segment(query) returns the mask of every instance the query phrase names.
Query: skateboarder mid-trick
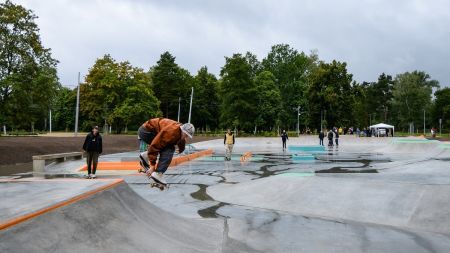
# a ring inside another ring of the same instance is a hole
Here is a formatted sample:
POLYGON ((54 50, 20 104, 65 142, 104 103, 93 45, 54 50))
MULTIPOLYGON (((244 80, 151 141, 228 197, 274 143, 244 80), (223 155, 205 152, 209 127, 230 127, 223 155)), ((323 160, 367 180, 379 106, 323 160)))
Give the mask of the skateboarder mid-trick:
POLYGON ((149 178, 153 179, 156 182, 165 185, 167 184, 163 177, 163 175, 168 168, 172 160, 175 150, 176 145, 180 154, 185 150, 186 140, 193 137, 195 130, 194 126, 190 123, 182 124, 173 120, 165 118, 154 118, 147 121, 139 128, 138 133, 139 139, 148 145, 147 151, 140 153, 140 162, 141 166, 144 170, 149 178), (157 166, 155 165, 159 154, 159 158, 157 166))

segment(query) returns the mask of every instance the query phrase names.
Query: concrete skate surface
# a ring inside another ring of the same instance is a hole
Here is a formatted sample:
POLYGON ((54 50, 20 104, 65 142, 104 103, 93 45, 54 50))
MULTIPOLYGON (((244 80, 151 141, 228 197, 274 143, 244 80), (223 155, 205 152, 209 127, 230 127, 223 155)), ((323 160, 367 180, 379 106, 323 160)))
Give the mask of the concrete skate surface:
MULTIPOLYGON (((0 217, 16 217, 43 206, 58 203, 59 199, 49 202, 49 196, 59 196, 63 199, 94 188, 104 187, 100 181, 123 177, 125 182, 0 231, 0 252, 75 252, 74 248, 89 252, 339 252, 450 252, 450 144, 421 138, 360 138, 353 136, 340 136, 340 146, 319 148, 317 136, 290 137, 287 150, 281 149, 281 138, 237 138, 232 161, 224 161, 225 148, 221 139, 194 144, 196 150, 212 149, 216 152, 211 157, 202 157, 169 169, 166 173, 166 179, 171 185, 170 189, 162 192, 148 186, 148 179, 141 174, 110 171, 100 173, 100 180, 82 180, 76 187, 68 183, 64 186, 76 193, 60 195, 62 187, 56 182, 62 179, 6 179, 0 185, 0 199, 8 199, 8 204, 0 204, 0 217), (22 180, 39 181, 43 189, 39 189, 38 182, 28 188, 22 180), (28 191, 35 198, 15 197, 28 191), (248 152, 253 153, 249 159, 239 159, 241 155, 248 152)), ((81 176, 74 167, 80 168, 74 161, 50 166, 48 170, 50 177, 69 177, 76 178, 81 176)), ((137 159, 137 151, 100 157, 102 161, 129 160, 137 159)))

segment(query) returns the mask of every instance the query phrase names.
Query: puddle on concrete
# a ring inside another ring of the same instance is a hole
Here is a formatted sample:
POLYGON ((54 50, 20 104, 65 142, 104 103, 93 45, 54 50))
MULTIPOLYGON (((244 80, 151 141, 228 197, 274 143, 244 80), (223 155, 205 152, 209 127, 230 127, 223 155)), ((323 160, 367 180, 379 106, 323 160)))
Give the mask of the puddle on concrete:
POLYGON ((369 166, 373 163, 381 163, 392 162, 389 160, 381 160, 359 159, 353 159, 355 160, 347 159, 331 159, 329 160, 321 160, 324 161, 334 163, 344 162, 349 163, 362 163, 362 165, 361 166, 351 167, 343 167, 339 166, 333 167, 329 169, 319 170, 315 171, 315 173, 378 173, 378 170, 374 169, 364 169, 372 166, 369 166))
MULTIPOLYGON (((197 213, 203 218, 213 218, 224 217, 217 213, 217 210, 227 204, 223 202, 219 202, 219 203, 210 207, 198 210, 197 213)), ((198 187, 201 187, 197 191, 190 194, 192 198, 193 198, 200 201, 214 201, 214 199, 206 193, 206 188, 207 190, 208 185, 201 184, 197 184, 198 187)))
POLYGON ((206 201, 208 200, 211 201, 215 200, 206 193, 206 189, 208 186, 209 185, 201 184, 197 184, 198 187, 200 187, 199 190, 190 194, 192 198, 197 199, 195 200, 206 201))
POLYGON ((318 170, 314 172, 316 173, 377 173, 379 172, 375 169, 356 170, 346 169, 339 167, 334 167, 329 169, 323 170, 318 170))
POLYGON ((215 218, 224 217, 216 212, 218 211, 217 210, 222 207, 228 205, 228 204, 223 202, 219 202, 219 203, 210 207, 204 209, 198 210, 198 214, 203 218, 215 218))

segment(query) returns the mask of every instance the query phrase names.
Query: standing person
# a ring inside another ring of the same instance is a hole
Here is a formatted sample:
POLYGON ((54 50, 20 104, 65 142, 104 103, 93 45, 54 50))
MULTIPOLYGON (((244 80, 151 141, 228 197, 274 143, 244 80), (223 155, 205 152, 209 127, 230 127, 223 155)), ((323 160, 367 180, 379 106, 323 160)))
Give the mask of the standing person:
POLYGON ((333 131, 330 129, 328 132, 327 136, 328 140, 328 146, 331 147, 333 146, 333 131))
POLYGON ((281 135, 282 141, 283 150, 287 149, 286 148, 286 142, 288 139, 288 135, 284 129, 281 135))
MULTIPOLYGON (((335 143, 337 148, 339 145, 339 132, 342 132, 340 131, 335 131, 335 143)), ((342 129, 341 127, 340 129, 342 129)))
POLYGON ((233 147, 235 143, 235 137, 233 133, 232 134, 231 129, 228 129, 227 132, 224 137, 224 144, 226 148, 226 154, 225 159, 226 161, 230 161, 231 159, 233 147))
POLYGON ((323 141, 325 135, 324 134, 323 130, 321 130, 319 134, 319 145, 320 145, 324 146, 323 141))
POLYGON ((97 126, 94 126, 91 131, 86 137, 83 145, 83 149, 86 153, 86 157, 88 174, 84 177, 89 178, 96 178, 96 171, 98 162, 98 158, 99 156, 102 152, 102 138, 100 134, 97 126))
POLYGON ((175 151, 175 146, 177 146, 180 154, 185 150, 186 140, 193 137, 195 130, 194 126, 190 123, 182 124, 173 120, 165 118, 155 118, 144 122, 138 131, 139 138, 147 144, 147 151, 140 153, 140 163, 149 178, 151 178, 158 183, 167 184, 163 177, 171 162, 175 151), (159 156, 157 167, 156 165, 158 154, 159 156))

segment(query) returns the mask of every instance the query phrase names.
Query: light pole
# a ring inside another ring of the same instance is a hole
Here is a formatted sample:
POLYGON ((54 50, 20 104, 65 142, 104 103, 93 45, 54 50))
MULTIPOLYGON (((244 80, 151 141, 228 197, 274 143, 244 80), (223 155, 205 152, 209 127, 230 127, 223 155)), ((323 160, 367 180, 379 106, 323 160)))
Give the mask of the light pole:
POLYGON ((442 136, 442 118, 439 119, 439 124, 440 136, 442 136))
POLYGON ((320 121, 320 131, 323 131, 323 114, 322 116, 323 112, 321 109, 321 114, 320 118, 321 116, 320 121))
POLYGON ((425 124, 425 117, 426 117, 425 113, 425 109, 423 109, 423 117, 424 115, 423 119, 424 117, 423 124, 423 134, 425 137, 426 132, 425 134, 426 129, 425 124))
POLYGON ((52 133, 52 111, 50 108, 49 113, 49 133, 52 133))
POLYGON ((192 87, 190 102, 190 107, 189 112, 188 123, 191 123, 191 117, 192 107, 193 99, 194 91, 194 87, 192 87))
POLYGON ((299 138, 299 122, 300 110, 300 106, 298 106, 297 109, 297 134, 299 138))
POLYGON ((181 101, 181 97, 179 97, 178 112, 178 116, 177 121, 180 122, 180 112, 181 104, 180 106, 181 101))
POLYGON ((77 91, 76 108, 75 124, 75 128, 74 133, 75 137, 77 136, 78 132, 78 124, 79 112, 79 108, 80 90, 80 72, 78 72, 78 80, 77 91))

